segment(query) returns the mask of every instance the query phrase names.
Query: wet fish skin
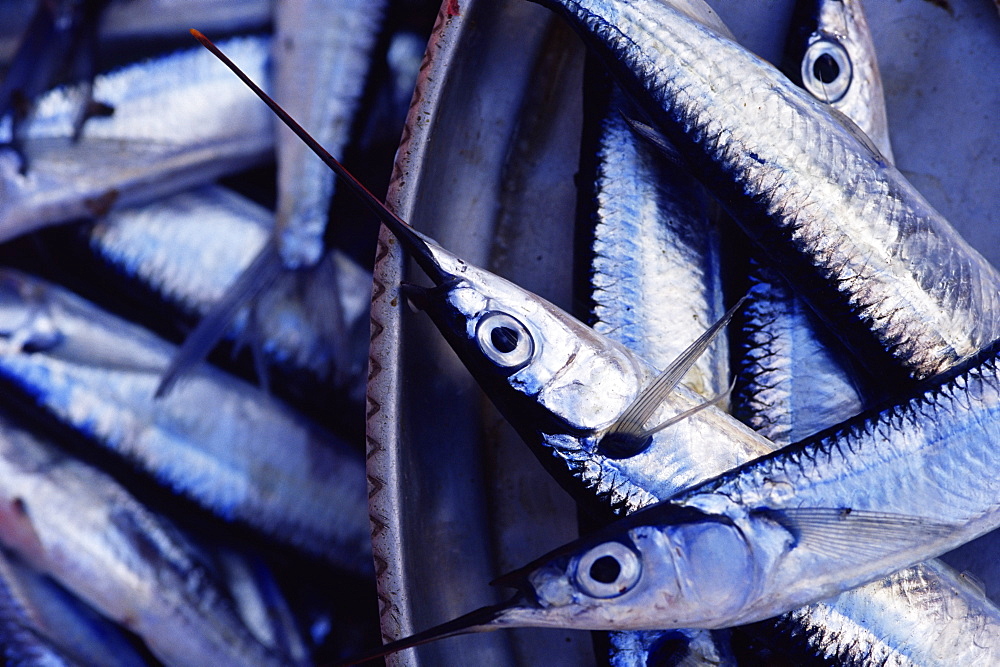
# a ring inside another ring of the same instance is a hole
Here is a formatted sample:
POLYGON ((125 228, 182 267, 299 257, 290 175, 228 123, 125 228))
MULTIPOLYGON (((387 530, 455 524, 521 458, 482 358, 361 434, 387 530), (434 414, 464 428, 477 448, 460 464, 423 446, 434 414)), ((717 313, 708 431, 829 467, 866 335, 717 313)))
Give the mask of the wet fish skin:
POLYGON ((996 462, 1000 428, 996 418, 1000 405, 999 345, 992 345, 961 372, 868 420, 857 420, 747 464, 621 520, 603 534, 580 540, 504 579, 505 583, 519 582, 535 592, 539 606, 511 611, 510 620, 531 625, 572 624, 564 627, 629 627, 640 629, 681 624, 694 627, 724 627, 759 620, 852 587, 936 554, 993 528, 1000 520, 1000 484, 989 475, 968 476, 967 469, 990 470, 996 462), (626 574, 636 565, 642 570, 632 583, 619 582, 603 596, 582 594, 574 576, 582 557, 613 542, 629 549, 616 556, 626 574), (675 547, 682 555, 675 562, 669 554, 675 547))
MULTIPOLYGON (((57 89, 41 97, 29 127, 24 148, 32 169, 28 175, 19 174, 19 161, 13 151, 0 151, 0 240, 7 240, 50 224, 103 215, 114 206, 139 203, 205 183, 220 176, 266 161, 273 146, 273 129, 266 111, 202 49, 194 49, 133 65, 95 79, 94 96, 116 107, 113 116, 92 119, 85 125, 78 141, 72 141, 75 101, 80 91, 71 88, 57 89)), ((259 79, 264 79, 268 57, 268 39, 247 37, 230 40, 226 44, 259 79)))
POLYGON ((372 568, 363 459, 359 452, 310 423, 254 387, 207 367, 197 370, 175 395, 163 400, 153 399, 159 376, 176 349, 138 326, 127 323, 56 287, 12 271, 0 273, 1 334, 0 374, 48 413, 100 445, 113 450, 168 487, 192 499, 222 518, 249 524, 265 534, 326 559, 350 571, 369 576, 372 568))
MULTIPOLYGON (((592 326, 594 330, 622 344, 657 368, 666 368, 692 341, 723 316, 718 229, 709 221, 706 202, 697 196, 697 186, 678 166, 669 164, 631 130, 621 113, 626 101, 619 93, 610 102, 597 153, 598 180, 595 186, 593 259, 591 263, 592 326)), ((725 392, 728 381, 727 353, 723 337, 701 356, 685 380, 689 387, 706 398, 725 392)))
POLYGON ((171 665, 197 665, 209 661, 219 665, 282 664, 282 659, 256 642, 234 613, 224 595, 173 529, 163 520, 149 512, 112 479, 97 470, 62 455, 25 432, 4 424, 0 445, 0 526, 0 540, 30 564, 58 581, 107 616, 140 635, 157 658, 171 665))
MULTIPOLYGON (((682 353, 684 347, 723 315, 719 229, 710 221, 704 195, 697 184, 677 165, 668 161, 631 129, 625 117, 629 105, 620 90, 612 87, 605 72, 594 71, 586 76, 585 101, 587 108, 599 108, 592 121, 596 129, 586 133, 580 155, 594 157, 582 160, 581 177, 590 182, 593 171, 593 191, 590 209, 578 210, 578 225, 590 231, 591 251, 587 297, 591 303, 589 320, 594 330, 623 345, 658 368, 665 368, 682 353)), ((685 660, 684 664, 727 664, 727 651, 705 630, 673 630, 662 634, 653 632, 613 633, 609 638, 609 664, 619 667, 644 665, 651 660, 685 660)), ((720 336, 686 374, 684 384, 707 399, 726 392, 728 381, 728 352, 724 334, 720 336)))
MULTIPOLYGON (((450 635, 512 627, 549 627, 614 630, 644 630, 677 627, 721 628, 753 622, 820 600, 937 555, 1000 524, 1000 484, 990 474, 968 475, 968 469, 991 471, 1000 456, 1000 340, 959 368, 929 384, 908 401, 835 427, 815 437, 760 458, 636 512, 494 581, 519 592, 507 603, 486 607, 382 648, 390 652, 450 635)), ((981 617, 966 615, 984 650, 1000 650, 993 627, 980 626, 981 617)))
POLYGON ((992 267, 961 238, 896 169, 869 148, 858 129, 833 118, 825 108, 768 65, 745 50, 660 3, 644 0, 543 0, 539 3, 558 11, 597 48, 629 92, 637 99, 703 182, 778 267, 806 292, 811 305, 849 339, 859 357, 873 364, 888 354, 915 379, 925 378, 970 356, 999 335, 1000 280, 992 267), (664 42, 655 37, 665 33, 672 37, 664 42))
POLYGON ((865 406, 858 382, 850 373, 835 339, 826 332, 810 310, 774 269, 755 263, 751 270, 749 297, 733 338, 739 354, 734 370, 736 379, 732 402, 733 415, 779 446, 793 443, 861 412, 865 406))
POLYGON ((989 664, 995 661, 1000 650, 1000 624, 996 607, 985 600, 983 594, 961 575, 936 558, 896 572, 881 580, 839 595, 832 601, 825 601, 789 612, 776 622, 793 639, 804 638, 819 657, 850 665, 888 664, 911 665, 989 664))

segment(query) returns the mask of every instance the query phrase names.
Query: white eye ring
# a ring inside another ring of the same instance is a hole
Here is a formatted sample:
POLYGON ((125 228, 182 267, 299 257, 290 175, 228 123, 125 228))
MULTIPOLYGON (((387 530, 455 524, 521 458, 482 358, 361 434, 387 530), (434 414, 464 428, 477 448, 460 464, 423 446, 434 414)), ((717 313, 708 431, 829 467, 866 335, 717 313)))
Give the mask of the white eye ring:
POLYGON ((821 39, 809 45, 803 58, 801 66, 801 74, 804 87, 816 98, 827 103, 837 102, 848 92, 852 78, 852 66, 849 54, 839 43, 826 39, 821 39), (827 82, 817 68, 825 64, 833 77, 827 82))
POLYGON ((526 364, 532 358, 534 351, 534 343, 530 333, 522 323, 508 314, 499 312, 492 312, 481 316, 476 329, 476 340, 480 349, 487 358, 499 367, 506 369, 516 369, 526 364))
POLYGON ((641 561, 635 552, 620 542, 611 541, 597 546, 589 550, 579 559, 576 569, 576 582, 583 593, 595 598, 609 598, 619 596, 634 587, 641 575, 641 561))

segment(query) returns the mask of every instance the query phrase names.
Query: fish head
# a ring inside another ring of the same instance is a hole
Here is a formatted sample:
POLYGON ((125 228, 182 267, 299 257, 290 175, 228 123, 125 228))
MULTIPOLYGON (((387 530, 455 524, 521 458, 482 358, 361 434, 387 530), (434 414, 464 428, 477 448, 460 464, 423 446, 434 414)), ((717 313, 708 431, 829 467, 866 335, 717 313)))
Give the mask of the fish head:
POLYGON ((739 527, 724 516, 704 513, 691 507, 664 502, 634 514, 593 535, 581 538, 494 582, 518 588, 523 603, 505 612, 496 622, 522 626, 559 627, 599 630, 628 630, 719 627, 728 618, 735 617, 745 605, 755 577, 755 556, 739 527))
POLYGON ((646 366, 623 347, 601 335, 550 302, 497 275, 466 262, 420 234, 424 249, 408 247, 411 255, 424 256, 421 265, 436 284, 432 289, 407 285, 404 291, 416 306, 426 312, 490 398, 519 431, 583 434, 606 428, 628 407, 646 378, 646 366))
POLYGON ((497 580, 492 584, 517 589, 517 594, 505 603, 484 607, 453 620, 382 647, 377 652, 378 656, 454 635, 512 627, 542 627, 608 631, 724 627, 729 619, 735 618, 746 605, 758 577, 752 550, 739 527, 725 517, 667 501, 647 508, 618 521, 589 536, 578 539, 497 580))

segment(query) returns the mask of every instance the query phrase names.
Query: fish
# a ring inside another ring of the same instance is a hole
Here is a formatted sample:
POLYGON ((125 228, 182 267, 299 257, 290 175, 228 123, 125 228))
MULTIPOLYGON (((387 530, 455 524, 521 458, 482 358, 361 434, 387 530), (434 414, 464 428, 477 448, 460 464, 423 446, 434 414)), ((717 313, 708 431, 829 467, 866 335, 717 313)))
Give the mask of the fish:
POLYGON ((999 336, 1000 277, 848 119, 831 111, 768 64, 734 43, 664 4, 647 0, 539 0, 562 16, 600 53, 621 84, 675 148, 677 153, 756 244, 771 264, 779 268, 865 364, 872 376, 890 382, 912 383, 946 369, 973 354, 999 336))
MULTIPOLYGON (((32 166, 29 174, 21 174, 19 160, 13 150, 0 150, 0 241, 5 241, 46 226, 79 218, 99 217, 116 206, 136 204, 212 181, 218 177, 266 162, 274 145, 273 129, 270 119, 242 86, 219 74, 213 60, 201 49, 184 51, 124 67, 94 79, 93 95, 116 108, 112 117, 90 119, 75 142, 73 138, 74 108, 82 91, 75 87, 58 88, 38 98, 35 112, 25 129, 24 153, 32 166)), ((269 59, 269 39, 262 37, 243 37, 226 41, 257 76, 264 77, 269 59)), ((0 135, 11 137, 9 122, 0 135)))
POLYGON ((662 373, 620 344, 608 339, 549 302, 490 272, 472 265, 414 229, 390 211, 207 38, 193 30, 195 36, 254 91, 367 204, 435 286, 406 285, 405 294, 414 307, 427 313, 479 384, 547 469, 581 502, 591 504, 598 513, 632 511, 700 481, 773 449, 769 442, 677 382, 734 314, 734 308, 689 347, 684 354, 662 373))
MULTIPOLYGON (((339 308, 338 300, 328 301, 318 294, 346 290, 353 286, 340 283, 337 263, 319 264, 329 249, 324 239, 334 187, 334 177, 292 134, 280 127, 276 130, 277 200, 273 237, 188 337, 171 367, 165 373, 157 394, 166 395, 177 380, 212 349, 225 332, 236 310, 266 297, 275 284, 287 284, 294 279, 285 274, 311 272, 324 289, 304 292, 302 312, 311 317, 308 328, 326 332, 326 342, 337 351, 348 347, 349 331, 346 314, 339 308)), ((334 154, 341 156, 346 148, 365 85, 367 71, 386 5, 385 0, 329 3, 321 0, 289 0, 277 3, 273 48, 275 95, 307 124, 334 154)))
POLYGON ((207 366, 198 370, 176 394, 162 401, 153 398, 159 376, 177 349, 142 328, 111 315, 63 289, 27 275, 8 270, 0 271, 0 300, 3 316, 0 325, 0 374, 9 389, 59 423, 66 425, 91 442, 118 455, 170 490, 188 498, 223 519, 248 525, 266 536, 322 558, 348 572, 370 578, 372 570, 363 457, 358 449, 316 426, 259 389, 207 366))
MULTIPOLYGON (((619 90, 611 98, 601 125, 599 144, 596 151, 597 171, 593 209, 581 217, 593 219, 592 259, 590 263, 591 307, 588 319, 594 330, 624 345, 657 368, 665 368, 682 353, 685 347, 724 315, 719 230, 710 219, 705 199, 697 195, 697 185, 676 164, 672 164, 632 131, 622 112, 627 103, 619 90)), ((694 364, 684 383, 706 399, 726 391, 728 383, 728 355, 723 334, 694 364)))
MULTIPOLYGON (((87 234, 90 248, 105 262, 156 292, 186 315, 206 316, 234 281, 268 242, 274 223, 274 213, 221 186, 211 185, 172 195, 144 205, 116 209, 94 224, 87 234)), ((334 248, 322 260, 324 268, 308 274, 283 274, 264 298, 237 314, 226 338, 250 342, 258 357, 259 374, 266 378, 269 365, 305 372, 323 383, 336 379, 357 402, 363 394, 366 372, 364 362, 368 341, 368 296, 372 274, 344 253, 334 248), (347 349, 333 345, 334 333, 314 325, 330 318, 315 318, 305 311, 308 303, 319 309, 330 300, 331 293, 337 296, 346 331, 347 349), (336 279, 324 279, 328 272, 336 272, 336 279)))
MULTIPOLYGON (((988 473, 1000 455, 1000 420, 1000 345, 997 341, 965 364, 928 382, 909 399, 855 419, 753 461, 632 514, 552 552, 493 583, 519 591, 506 603, 485 607, 385 647, 363 659, 453 635, 509 627, 552 627, 588 629, 638 630, 677 627, 723 628, 757 621, 830 596, 928 558, 995 528, 1000 521, 1000 484, 988 473)), ((974 637, 988 652, 1000 649, 995 625, 974 637)), ((974 630, 983 619, 972 616, 962 619, 974 630)))
MULTIPOLYGON (((242 31, 260 31, 271 23, 271 0, 248 0, 238 3, 218 3, 213 0, 111 0, 104 11, 98 29, 98 38, 101 43, 156 38, 160 39, 185 35, 190 25, 198 25, 204 30, 232 33, 242 31)), ((0 6, 0 62, 8 62, 12 57, 38 3, 34 0, 5 0, 0 6)))
POLYGON ((225 664, 230 665, 283 665, 285 658, 258 643, 233 610, 226 594, 173 526, 141 504, 111 477, 69 456, 5 419, 0 440, 0 542, 34 568, 50 576, 101 613, 140 636, 157 659, 169 665, 225 664))
POLYGON ((26 664, 41 664, 40 654, 51 654, 55 664, 96 664, 134 667, 148 664, 121 630, 52 580, 31 569, 15 555, 0 551, 0 628, 5 664, 19 664, 19 658, 26 664))

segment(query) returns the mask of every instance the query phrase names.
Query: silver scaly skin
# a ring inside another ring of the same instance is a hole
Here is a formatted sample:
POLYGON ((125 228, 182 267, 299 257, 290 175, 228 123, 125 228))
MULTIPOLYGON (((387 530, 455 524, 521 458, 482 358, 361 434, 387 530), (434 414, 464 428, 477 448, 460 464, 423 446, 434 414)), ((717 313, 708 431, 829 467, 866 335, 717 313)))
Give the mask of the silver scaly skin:
POLYGON ((732 401, 733 415, 779 446, 790 444, 861 412, 864 406, 857 384, 843 365, 843 356, 837 354, 836 343, 808 307, 791 289, 783 278, 773 269, 755 263, 751 270, 751 286, 739 329, 732 337, 740 356, 734 364, 736 380, 732 401))
MULTIPOLYGON (((472 266, 416 232, 407 231, 416 244, 404 241, 438 285, 432 288, 409 287, 408 294, 417 306, 427 312, 483 389, 542 462, 577 499, 626 514, 773 449, 773 445, 715 407, 708 407, 653 435, 627 456, 607 451, 603 438, 615 429, 618 420, 659 375, 659 371, 620 344, 596 332, 552 304, 488 271, 472 266)), ((655 399, 658 408, 647 422, 651 427, 705 402, 683 385, 655 399)))
POLYGON ((851 342, 862 359, 875 361, 889 354, 914 378, 925 378, 968 357, 1000 335, 1000 277, 884 158, 871 148, 854 125, 836 120, 824 106, 751 53, 659 2, 648 0, 543 0, 539 3, 559 11, 605 56, 610 67, 705 184, 778 267, 806 293, 811 304, 851 342))
POLYGON ((218 587, 187 545, 170 525, 149 511, 106 474, 63 455, 26 432, 5 423, 0 428, 0 541, 30 565, 50 576, 106 616, 139 635, 158 659, 169 665, 279 665, 285 660, 258 643, 238 618, 222 588, 218 587))
MULTIPOLYGON (((965 654, 971 663, 989 663, 992 641, 968 640, 976 633, 1000 637, 1000 610, 939 561, 930 561, 896 572, 890 577, 783 615, 773 624, 780 637, 801 644, 814 654, 842 664, 950 664, 954 654, 965 654), (979 646, 988 647, 983 655, 973 655, 979 646)), ((744 347, 733 404, 733 414, 779 445, 795 442, 861 412, 862 406, 859 390, 831 345, 830 334, 820 335, 822 326, 776 271, 756 264, 751 271, 752 286, 743 321, 744 347)), ((881 80, 862 5, 852 0, 803 0, 798 3, 786 47, 785 69, 793 80, 863 128, 887 159, 892 160, 881 80)))
POLYGON ((97 443, 120 454, 155 479, 225 519, 247 523, 267 535, 317 555, 354 572, 370 575, 372 567, 362 455, 252 386, 208 367, 199 368, 173 396, 160 400, 153 398, 159 376, 177 349, 147 331, 104 312, 64 290, 15 272, 0 272, 0 375, 37 403, 40 408, 97 443))
MULTIPOLYGON (((625 346, 658 369, 668 367, 692 341, 723 316, 718 229, 709 221, 706 203, 699 198, 696 184, 633 132, 621 114, 626 100, 619 94, 614 96, 604 119, 597 153, 598 171, 595 187, 593 249, 591 273, 594 330, 625 346)), ((700 357, 686 377, 685 384, 707 399, 725 391, 728 384, 728 356, 723 336, 700 357)))
MULTIPOLYGON (((13 150, 0 150, 0 240, 7 240, 47 225, 77 218, 101 216, 114 206, 140 203, 201 184, 266 161, 275 141, 270 119, 244 87, 231 79, 203 49, 194 49, 123 68, 95 79, 94 97, 115 107, 112 116, 88 119, 77 142, 72 140, 74 115, 79 91, 73 88, 57 89, 39 98, 34 114, 27 122, 27 138, 24 149, 31 167, 27 175, 19 173, 20 161, 13 150)), ((269 40, 265 38, 239 38, 226 43, 259 78, 265 77, 269 40)), ((9 122, 0 132, 9 138, 9 122)))

